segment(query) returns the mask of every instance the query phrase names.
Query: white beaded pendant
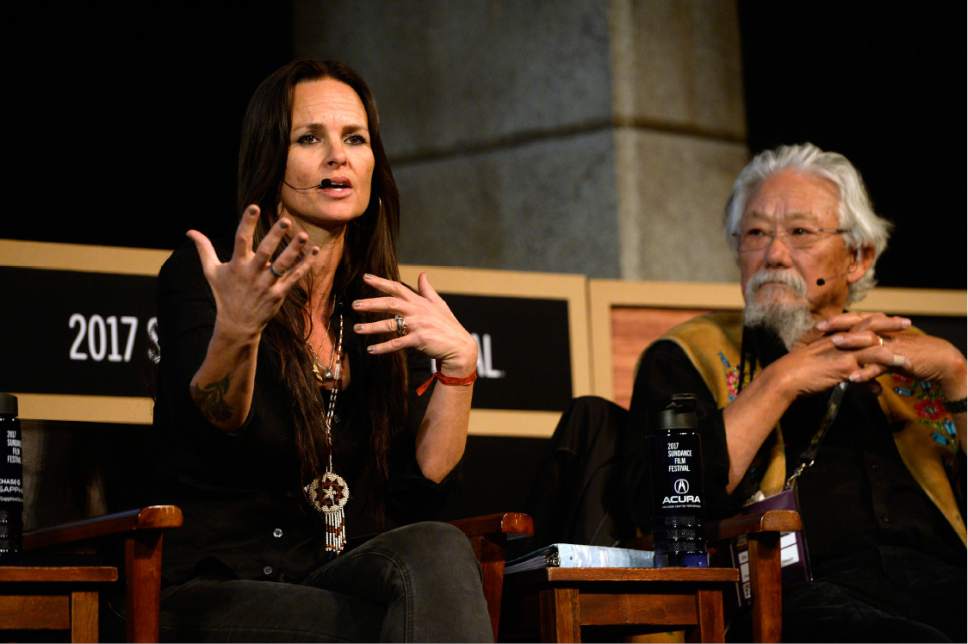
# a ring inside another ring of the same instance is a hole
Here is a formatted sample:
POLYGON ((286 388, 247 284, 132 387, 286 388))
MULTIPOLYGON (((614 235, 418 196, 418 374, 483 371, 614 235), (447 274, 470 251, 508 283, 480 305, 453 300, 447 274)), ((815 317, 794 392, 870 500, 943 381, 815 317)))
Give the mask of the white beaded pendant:
POLYGON ((324 522, 324 549, 329 552, 340 553, 346 545, 346 534, 344 508, 349 499, 349 491, 348 486, 343 478, 331 471, 327 471, 322 475, 303 488, 308 500, 322 515, 324 522))

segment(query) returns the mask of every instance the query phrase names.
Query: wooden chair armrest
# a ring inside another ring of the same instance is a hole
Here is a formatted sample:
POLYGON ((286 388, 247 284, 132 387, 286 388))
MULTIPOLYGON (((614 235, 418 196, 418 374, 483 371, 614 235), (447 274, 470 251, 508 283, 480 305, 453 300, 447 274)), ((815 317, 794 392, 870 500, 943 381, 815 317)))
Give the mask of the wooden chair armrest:
POLYGON ((767 510, 760 513, 740 514, 718 521, 707 523, 707 535, 709 540, 713 542, 726 540, 735 538, 741 535, 754 535, 760 533, 776 533, 802 530, 802 523, 799 514, 793 510, 767 510))
POLYGON ((48 547, 70 544, 110 536, 117 536, 135 532, 151 530, 161 530, 180 527, 183 521, 182 512, 176 505, 157 505, 138 509, 105 515, 25 532, 23 536, 23 547, 25 551, 34 551, 48 547))
POLYGON ((782 635, 782 590, 780 556, 780 533, 802 530, 802 520, 795 510, 770 509, 758 512, 743 513, 707 525, 707 537, 711 543, 728 541, 742 535, 746 535, 748 542, 748 557, 753 599, 752 613, 753 641, 762 642, 780 642, 782 635))
POLYGON ((473 517, 456 520, 449 522, 462 530, 469 537, 496 537, 513 538, 533 536, 534 532, 533 520, 528 514, 514 512, 507 512, 473 517))

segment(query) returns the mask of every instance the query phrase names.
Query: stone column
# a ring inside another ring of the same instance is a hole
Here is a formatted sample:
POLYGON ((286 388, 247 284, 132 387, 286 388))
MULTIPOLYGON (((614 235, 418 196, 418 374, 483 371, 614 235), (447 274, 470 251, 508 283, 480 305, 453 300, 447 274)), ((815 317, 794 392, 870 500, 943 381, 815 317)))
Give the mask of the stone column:
POLYGON ((401 191, 403 210, 401 257, 404 262, 504 269, 582 273, 592 277, 671 280, 729 280, 736 275, 720 231, 720 215, 732 178, 746 160, 738 27, 735 3, 704 0, 594 1, 570 0, 371 2, 295 2, 294 11, 296 55, 345 60, 366 78, 379 101, 384 137, 401 191))
POLYGON ((735 176, 747 161, 738 20, 734 1, 610 0, 610 18, 618 205, 623 279, 728 281, 739 276, 722 234, 721 213, 735 176))

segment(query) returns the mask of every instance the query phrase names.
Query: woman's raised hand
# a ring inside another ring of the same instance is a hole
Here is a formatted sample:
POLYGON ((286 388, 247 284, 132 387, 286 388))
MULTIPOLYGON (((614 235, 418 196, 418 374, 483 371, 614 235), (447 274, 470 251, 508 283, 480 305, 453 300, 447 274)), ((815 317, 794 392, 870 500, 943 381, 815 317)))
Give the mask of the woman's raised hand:
POLYGON ((477 368, 477 343, 455 317, 448 306, 431 285, 425 273, 420 273, 418 280, 418 292, 414 291, 401 283, 368 274, 364 275, 365 282, 387 296, 357 300, 352 303, 355 311, 388 315, 387 319, 354 325, 354 332, 364 335, 392 335, 389 340, 368 346, 368 351, 372 354, 390 353, 405 348, 414 348, 437 360, 439 371, 445 375, 455 377, 465 377, 477 368))
MULTIPOLYGON (((278 220, 253 251, 253 238, 260 211, 259 206, 251 205, 246 208, 237 229, 232 257, 228 262, 221 263, 210 240, 199 231, 191 230, 186 234, 195 244, 205 276, 212 290, 217 305, 216 330, 245 339, 257 338, 265 326, 278 312, 289 290, 304 277, 311 265, 305 258, 308 235, 301 231, 293 237, 280 255, 271 263, 273 254, 292 225, 291 221, 284 217, 278 220)), ((314 246, 308 254, 317 255, 320 249, 314 246)))

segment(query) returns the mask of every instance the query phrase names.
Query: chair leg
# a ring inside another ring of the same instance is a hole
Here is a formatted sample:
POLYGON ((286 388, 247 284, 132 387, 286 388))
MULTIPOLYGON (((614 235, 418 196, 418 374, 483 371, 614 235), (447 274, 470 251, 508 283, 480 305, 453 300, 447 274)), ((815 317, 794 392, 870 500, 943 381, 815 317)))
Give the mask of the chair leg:
POLYGON ((486 537, 477 536, 470 539, 473 548, 480 563, 483 589, 491 623, 494 638, 496 642, 499 634, 501 608, 502 604, 504 572, 505 564, 505 548, 503 544, 503 536, 501 542, 496 542, 486 537))
POLYGON ((70 593, 70 629, 72 642, 98 642, 98 593, 94 591, 76 591, 70 593))
POLYGON ((502 600, 504 561, 481 562, 485 597, 488 605, 489 615, 495 640, 497 642, 500 624, 500 612, 502 600))
POLYGON ((124 545, 125 554, 126 610, 126 635, 129 642, 157 642, 159 638, 159 611, 163 534, 159 531, 138 534, 126 539, 124 545))
POLYGON ((780 548, 779 533, 773 532, 750 535, 748 548, 753 599, 753 641, 768 643, 780 642, 782 634, 782 590, 780 568, 780 548))

